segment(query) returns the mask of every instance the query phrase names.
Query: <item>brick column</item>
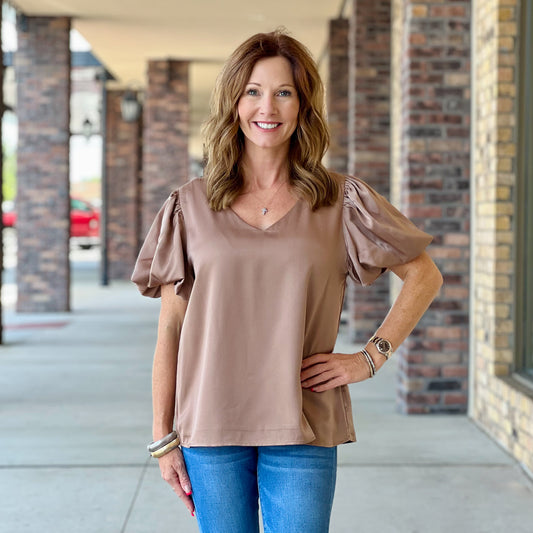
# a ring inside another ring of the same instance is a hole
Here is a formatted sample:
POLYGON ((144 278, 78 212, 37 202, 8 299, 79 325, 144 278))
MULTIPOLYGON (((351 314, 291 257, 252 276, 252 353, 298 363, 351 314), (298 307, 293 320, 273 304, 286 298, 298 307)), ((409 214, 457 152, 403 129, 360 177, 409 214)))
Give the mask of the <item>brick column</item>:
POLYGON ((148 84, 144 106, 143 165, 142 198, 142 238, 145 235, 155 215, 170 192, 188 180, 189 159, 188 148, 189 124, 189 110, 188 81, 189 63, 185 61, 167 60, 153 60, 148 63, 148 84))
POLYGON ((142 123, 141 119, 134 122, 125 122, 121 115, 121 99, 126 91, 114 90, 107 90, 106 154, 106 169, 108 188, 108 245, 109 279, 129 279, 133 270, 139 246, 140 222, 140 185, 142 134, 142 123))
MULTIPOLYGON (((350 97, 349 126, 349 172, 363 179, 378 192, 384 196, 389 198, 390 162, 390 52, 391 9, 389 0, 354 0, 350 23, 349 70, 350 97)), ((379 326, 387 313, 389 306, 389 276, 383 275, 371 287, 352 286, 349 293, 350 323, 354 342, 366 342, 379 326)))
POLYGON ((328 152, 329 166, 332 170, 345 174, 348 170, 348 84, 348 43, 349 19, 339 18, 330 21, 329 30, 329 73, 327 90, 328 102, 328 120, 331 138, 328 152))
POLYGON ((17 272, 18 294, 17 311, 30 312, 68 311, 70 306, 70 281, 69 248, 70 214, 69 185, 70 55, 69 42, 71 22, 69 18, 27 17, 23 16, 18 19, 18 50, 14 57, 17 81, 17 113, 19 134, 17 168, 17 223, 18 253, 17 272))
POLYGON ((441 293, 407 341, 396 352, 400 362, 399 404, 402 411, 409 413, 436 412, 464 412, 467 404, 468 313, 469 291, 469 209, 470 68, 470 5, 468 1, 439 4, 407 0, 394 14, 403 19, 403 38, 395 41, 393 46, 401 48, 401 84, 395 96, 399 112, 393 117, 402 139, 399 155, 401 210, 419 226, 435 237, 430 252, 444 275, 444 286, 441 293))

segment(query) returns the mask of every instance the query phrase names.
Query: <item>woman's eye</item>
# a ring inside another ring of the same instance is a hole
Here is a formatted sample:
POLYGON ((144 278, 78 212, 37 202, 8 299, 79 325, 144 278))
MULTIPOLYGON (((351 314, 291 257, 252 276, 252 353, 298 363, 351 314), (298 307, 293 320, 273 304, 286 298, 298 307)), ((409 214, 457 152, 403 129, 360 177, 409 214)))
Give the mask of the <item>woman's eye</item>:
POLYGON ((290 90, 280 90, 278 93, 279 96, 291 96, 291 94, 292 94, 290 90))
POLYGON ((257 89, 249 88, 251 89, 247 89, 246 92, 247 95, 254 96, 258 95, 258 93, 257 89))

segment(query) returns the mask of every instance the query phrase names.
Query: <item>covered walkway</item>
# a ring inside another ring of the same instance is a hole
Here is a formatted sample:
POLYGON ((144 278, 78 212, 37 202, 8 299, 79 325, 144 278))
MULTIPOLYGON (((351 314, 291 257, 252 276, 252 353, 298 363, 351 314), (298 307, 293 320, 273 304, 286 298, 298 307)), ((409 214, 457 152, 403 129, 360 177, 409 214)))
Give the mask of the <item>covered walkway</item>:
MULTIPOLYGON (((96 263, 76 262, 73 271, 74 312, 62 314, 18 314, 6 309, 6 344, 0 355, 0 533, 154 533, 196 533, 196 523, 162 480, 155 461, 148 460, 145 446, 151 436, 150 371, 159 302, 141 297, 129 282, 116 282, 110 288, 95 287, 96 263)), ((340 446, 338 482, 331 533, 499 533, 503 531, 530 533, 533 520, 533 485, 517 463, 463 415, 430 415, 405 417, 395 412, 394 397, 395 362, 391 361, 375 380, 351 386, 359 443, 340 446)), ((341 331, 338 343, 338 351, 355 351, 341 331)))

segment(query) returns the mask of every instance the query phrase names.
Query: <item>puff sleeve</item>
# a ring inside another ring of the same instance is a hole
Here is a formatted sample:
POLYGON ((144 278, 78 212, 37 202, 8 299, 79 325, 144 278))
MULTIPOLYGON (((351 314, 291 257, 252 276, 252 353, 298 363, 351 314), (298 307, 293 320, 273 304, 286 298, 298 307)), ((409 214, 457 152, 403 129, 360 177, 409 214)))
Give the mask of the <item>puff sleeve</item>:
POLYGON ((343 232, 347 255, 347 270, 350 277, 355 281, 363 285, 369 285, 390 267, 408 262, 421 254, 433 238, 419 229, 383 197, 361 180, 351 176, 346 176, 344 186, 343 215, 343 232))
POLYGON ((185 226, 180 201, 179 190, 175 190, 167 199, 156 216, 139 253, 131 279, 137 286, 142 295, 154 298, 161 296, 161 285, 174 283, 176 293, 185 299, 189 298, 193 280, 192 270, 187 259, 185 226))

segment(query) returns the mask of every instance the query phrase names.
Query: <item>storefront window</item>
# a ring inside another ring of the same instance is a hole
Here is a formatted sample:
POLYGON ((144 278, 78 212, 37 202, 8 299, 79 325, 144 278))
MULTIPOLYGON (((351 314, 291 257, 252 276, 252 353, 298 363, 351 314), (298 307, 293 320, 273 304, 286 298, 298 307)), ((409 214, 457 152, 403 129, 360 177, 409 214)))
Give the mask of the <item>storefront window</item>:
POLYGON ((517 223, 517 334, 517 369, 520 374, 533 382, 533 65, 533 0, 524 0, 522 7, 521 28, 520 67, 519 140, 519 161, 517 189, 518 214, 517 223))

